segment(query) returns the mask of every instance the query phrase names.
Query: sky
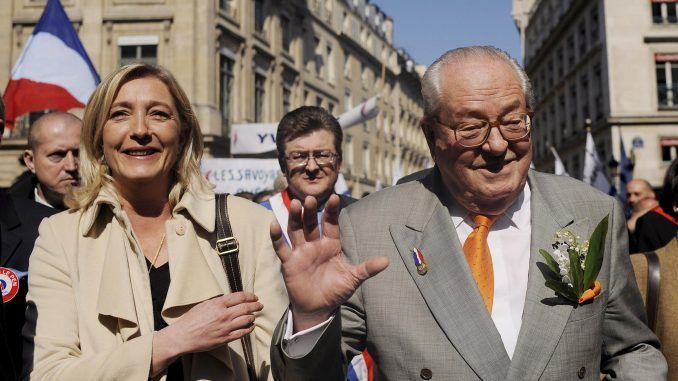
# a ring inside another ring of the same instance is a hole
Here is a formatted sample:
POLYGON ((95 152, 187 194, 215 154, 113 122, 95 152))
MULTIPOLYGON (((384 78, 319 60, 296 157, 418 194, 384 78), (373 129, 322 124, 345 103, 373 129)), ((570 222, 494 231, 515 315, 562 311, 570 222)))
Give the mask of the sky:
POLYGON ((394 45, 405 49, 414 59, 417 64, 429 65, 446 51, 452 48, 469 45, 493 45, 506 51, 513 57, 522 63, 519 34, 511 16, 512 0, 370 0, 394 20, 394 45))

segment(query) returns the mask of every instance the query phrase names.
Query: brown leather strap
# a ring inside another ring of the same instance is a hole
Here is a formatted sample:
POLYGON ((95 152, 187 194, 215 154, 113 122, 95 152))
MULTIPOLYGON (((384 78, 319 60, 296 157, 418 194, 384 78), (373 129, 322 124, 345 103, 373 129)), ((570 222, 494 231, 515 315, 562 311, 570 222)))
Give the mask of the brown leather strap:
POLYGON ((648 325, 651 330, 655 331, 658 311, 660 286, 660 263, 659 258, 653 250, 648 252, 644 252, 647 262, 647 286, 646 309, 648 320, 648 325))
MULTIPOLYGON (((228 194, 216 194, 216 215, 215 228, 217 239, 215 248, 220 257, 222 265, 227 276, 231 292, 238 292, 243 291, 243 286, 238 257, 239 251, 239 244, 237 240, 233 235, 227 208, 227 200, 228 194)), ((249 381, 257 380, 256 370, 254 366, 254 360, 250 335, 245 335, 241 339, 245 360, 247 366, 249 381)))

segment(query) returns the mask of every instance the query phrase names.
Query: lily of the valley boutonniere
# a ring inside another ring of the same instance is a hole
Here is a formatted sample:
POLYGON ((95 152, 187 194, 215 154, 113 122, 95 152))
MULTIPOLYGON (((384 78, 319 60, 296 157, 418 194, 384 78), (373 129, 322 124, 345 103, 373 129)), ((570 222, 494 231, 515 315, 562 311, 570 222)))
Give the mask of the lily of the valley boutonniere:
POLYGON ((543 249, 538 250, 548 265, 548 271, 542 271, 545 277, 545 285, 562 297, 574 303, 582 304, 595 298, 601 291, 601 285, 597 278, 601 268, 603 260, 604 245, 608 227, 609 215, 602 219, 593 232, 588 240, 581 241, 581 237, 566 229, 559 230, 556 234, 551 253, 543 249))

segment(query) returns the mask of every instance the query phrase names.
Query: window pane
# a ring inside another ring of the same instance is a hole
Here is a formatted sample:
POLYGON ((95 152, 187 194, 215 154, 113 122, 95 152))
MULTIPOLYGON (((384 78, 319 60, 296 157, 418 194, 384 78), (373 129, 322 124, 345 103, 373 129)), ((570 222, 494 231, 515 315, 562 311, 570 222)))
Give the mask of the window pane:
POLYGON ((657 63, 656 67, 657 85, 658 104, 661 106, 665 106, 668 105, 667 88, 665 67, 664 63, 657 63))
POLYGON ((653 23, 658 23, 658 24, 663 22, 661 12, 661 3, 652 3, 652 13, 653 23))
POLYGON ((226 56, 220 55, 220 75, 221 77, 219 99, 220 97, 220 108, 222 119, 222 132, 223 136, 228 136, 230 123, 230 102, 232 95, 233 73, 233 61, 226 56))
POLYGON ((676 12, 676 4, 674 3, 668 3, 666 4, 667 10, 667 19, 668 23, 677 23, 678 21, 677 15, 676 12))
POLYGON ((263 111, 265 91, 264 84, 265 86, 265 77, 259 74, 255 74, 255 122, 263 122, 263 111))
POLYGON ((146 59, 150 58, 151 59, 155 59, 157 56, 157 46, 155 45, 142 45, 141 48, 141 58, 146 59))
POLYGON ((255 0, 254 4, 255 6, 255 21, 254 19, 255 25, 255 31, 260 32, 264 31, 263 30, 264 22, 264 0, 255 0))
POLYGON ((288 18, 284 16, 281 17, 282 40, 282 48, 286 51, 290 51, 291 37, 290 22, 288 18))

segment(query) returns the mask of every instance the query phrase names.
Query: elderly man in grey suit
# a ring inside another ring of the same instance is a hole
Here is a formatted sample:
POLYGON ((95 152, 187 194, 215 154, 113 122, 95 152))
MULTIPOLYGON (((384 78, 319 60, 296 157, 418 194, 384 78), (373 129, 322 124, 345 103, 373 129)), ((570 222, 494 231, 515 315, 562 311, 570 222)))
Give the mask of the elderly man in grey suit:
POLYGON ((346 361, 367 347, 375 362, 375 379, 402 380, 428 379, 451 380, 597 380, 601 371, 609 379, 640 380, 665 380, 667 367, 656 337, 646 326, 643 306, 629 263, 624 214, 615 200, 576 180, 529 171, 532 154, 531 112, 534 101, 529 80, 521 67, 504 52, 492 47, 468 47, 448 51, 427 69, 422 86, 425 114, 420 122, 436 166, 426 178, 383 190, 345 209, 338 218, 336 196, 328 202, 321 239, 314 217, 315 200, 307 198, 303 206, 297 201, 292 203, 288 231, 294 250, 285 245, 279 225, 273 225, 270 232, 282 264, 291 307, 278 326, 271 351, 274 376, 282 380, 340 380, 345 378, 346 361), (539 248, 550 249, 555 232, 564 227, 586 238, 606 214, 610 222, 599 276, 603 291, 587 304, 570 303, 545 286, 539 248))

